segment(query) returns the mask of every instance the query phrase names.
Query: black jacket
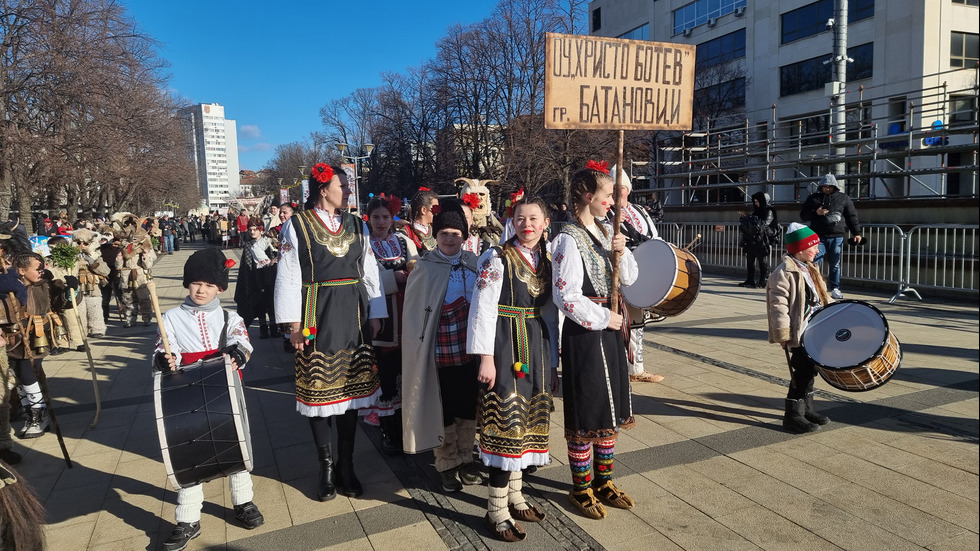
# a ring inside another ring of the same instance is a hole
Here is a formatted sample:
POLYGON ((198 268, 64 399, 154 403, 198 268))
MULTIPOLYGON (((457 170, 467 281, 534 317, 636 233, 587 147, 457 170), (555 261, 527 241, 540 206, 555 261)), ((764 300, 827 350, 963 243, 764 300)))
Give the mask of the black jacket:
POLYGON ((820 184, 833 185, 835 189, 834 193, 828 195, 819 190, 808 197, 803 206, 800 215, 802 220, 809 223, 810 228, 822 239, 843 237, 849 228, 853 235, 861 235, 861 229, 858 219, 856 210, 850 198, 840 190, 836 183, 836 179, 829 175, 820 184), (817 215, 816 210, 821 207, 828 209, 830 212, 824 215, 817 215))

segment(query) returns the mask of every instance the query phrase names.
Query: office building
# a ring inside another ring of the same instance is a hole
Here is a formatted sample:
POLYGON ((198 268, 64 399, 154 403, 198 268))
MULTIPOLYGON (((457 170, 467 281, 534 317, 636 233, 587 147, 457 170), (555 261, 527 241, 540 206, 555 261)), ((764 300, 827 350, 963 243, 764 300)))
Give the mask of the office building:
POLYGON ((228 206, 230 200, 238 196, 240 192, 239 167, 237 144, 237 126, 235 120, 226 119, 224 106, 216 103, 194 105, 180 110, 178 114, 184 121, 189 137, 190 154, 197 169, 197 184, 202 193, 206 207, 210 210, 216 210, 228 206))

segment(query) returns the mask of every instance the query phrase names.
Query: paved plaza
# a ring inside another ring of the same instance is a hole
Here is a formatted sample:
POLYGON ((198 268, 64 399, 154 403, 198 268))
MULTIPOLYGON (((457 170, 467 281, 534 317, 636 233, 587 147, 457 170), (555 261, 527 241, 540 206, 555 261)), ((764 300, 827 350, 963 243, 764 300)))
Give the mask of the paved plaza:
MULTIPOLYGON (((735 286, 740 279, 708 275, 696 304, 683 315, 647 327, 646 370, 666 376, 662 384, 634 383, 633 404, 638 426, 619 436, 614 479, 638 501, 631 511, 611 509, 601 522, 584 518, 569 504, 570 477, 562 432, 562 400, 558 397, 552 421, 552 464, 525 478, 527 496, 549 515, 542 524, 525 525, 529 540, 513 545, 492 540, 483 525, 487 491, 482 485, 443 495, 429 454, 393 457, 382 455, 377 429, 361 423, 355 453, 358 474, 366 490, 361 499, 314 500, 318 463, 307 420, 294 411, 292 358, 277 339, 261 340, 253 327, 254 354, 244 372, 254 454, 255 501, 265 515, 265 525, 251 532, 236 525, 226 481, 206 483, 201 535, 187 549, 261 550, 526 549, 697 550, 771 549, 778 550, 976 550, 980 545, 978 494, 978 306, 975 298, 966 301, 901 299, 889 306, 890 292, 845 292, 847 297, 868 301, 882 310, 905 352, 902 367, 888 384, 867 393, 846 393, 817 380, 817 408, 834 421, 816 433, 797 437, 780 428, 789 373, 781 349, 767 343, 764 291, 735 286)), ((102 399, 101 417, 95 429, 90 427, 96 408, 85 353, 67 352, 44 361, 57 415, 75 468, 67 469, 54 434, 14 443, 24 457, 18 471, 33 485, 47 509, 49 550, 157 550, 173 528, 176 493, 168 484, 158 443, 149 361, 157 326, 125 328, 114 316, 106 338, 91 341, 102 399)), ((194 244, 161 259, 153 269, 163 309, 176 307, 186 294, 181 285, 182 263, 195 248, 194 244)), ((225 307, 234 309, 234 286, 220 296, 225 307)))

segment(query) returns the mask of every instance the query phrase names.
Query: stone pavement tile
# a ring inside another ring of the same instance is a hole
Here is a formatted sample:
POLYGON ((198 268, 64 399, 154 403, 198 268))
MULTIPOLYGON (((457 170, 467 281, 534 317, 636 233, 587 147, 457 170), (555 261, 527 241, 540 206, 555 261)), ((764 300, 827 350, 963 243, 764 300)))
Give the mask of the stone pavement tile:
POLYGON ((840 476, 832 469, 833 461, 828 462, 829 465, 822 464, 817 468, 812 468, 812 464, 796 459, 784 454, 763 448, 747 450, 731 454, 733 458, 739 460, 763 473, 776 479, 784 481, 795 487, 808 492, 816 492, 824 490, 830 490, 847 484, 851 481, 844 476, 840 476))
MULTIPOLYGON (((144 535, 140 535, 114 541, 103 543, 97 543, 93 542, 87 549, 89 551, 121 551, 126 550, 137 551, 147 549, 157 549, 157 546, 148 546, 150 540, 144 535)), ((190 546, 186 549, 192 549, 190 546)))
POLYGON ((89 455, 82 457, 72 457, 74 468, 64 470, 55 488, 55 492, 81 487, 101 486, 108 488, 121 453, 119 450, 111 450, 104 453, 89 455))
MULTIPOLYGON (((315 549, 318 551, 376 551, 380 549, 397 549, 397 547, 379 548, 374 546, 369 538, 355 540, 339 544, 322 547, 310 547, 307 549, 315 549)), ((440 538, 436 545, 426 548, 429 549, 441 549, 445 547, 440 538)))
POLYGON ((643 475, 671 494, 677 497, 711 517, 716 518, 753 505, 753 503, 740 494, 727 488, 722 484, 704 475, 696 470, 683 466, 676 466, 649 473, 643 475))
POLYGON ((664 427, 677 433, 689 439, 695 439, 724 432, 725 430, 710 421, 699 417, 688 416, 684 417, 675 417, 661 420, 660 424, 664 427))
POLYGON ((756 504, 752 504, 727 514, 713 517, 719 522, 757 546, 763 549, 781 550, 792 549, 804 549, 808 551, 829 550, 836 550, 840 548, 781 516, 777 513, 756 504))
POLYGON ((815 490, 813 495, 849 513, 852 518, 862 520, 922 547, 927 547, 933 543, 945 540, 962 532, 962 528, 935 516, 945 514, 944 510, 934 510, 932 514, 889 498, 868 488, 855 485, 850 485, 828 490, 815 490))
MULTIPOLYGON (((85 551, 89 549, 90 537, 96 523, 96 515, 92 514, 82 521, 69 524, 49 524, 45 526, 44 532, 46 549, 62 551, 85 551)), ((139 547, 130 547, 124 549, 143 549, 139 547)))
POLYGON ((967 441, 950 441, 948 436, 932 433, 913 436, 906 435, 895 439, 889 443, 899 448, 934 460, 943 464, 975 474, 980 474, 980 462, 978 462, 978 447, 975 442, 971 443, 967 441))
MULTIPOLYGON (((445 548, 445 544, 429 522, 424 519, 410 525, 375 533, 369 534, 367 540, 370 544, 370 549, 382 550, 397 549, 417 549, 424 550, 445 548)), ((358 549, 353 547, 345 549, 358 549)))
MULTIPOLYGON (((98 484, 91 484, 67 489, 55 488, 43 503, 45 508, 47 521, 53 525, 65 526, 70 525, 78 525, 96 521, 108 492, 108 485, 98 484)), ((88 533, 84 536, 88 539, 88 533)))
POLYGON ((303 443, 290 446, 274 447, 273 452, 279 472, 278 479, 284 483, 311 476, 319 473, 319 465, 316 454, 316 448, 310 443, 303 443))
POLYGON ((324 519, 328 519, 354 512, 353 504, 351 499, 339 495, 333 499, 325 502, 318 501, 314 496, 319 477, 318 473, 311 476, 294 479, 282 485, 284 495, 293 526, 304 524, 324 519))
POLYGON ((976 475, 942 464, 930 459, 918 457, 915 461, 895 470, 900 473, 960 497, 976 502, 980 493, 980 480, 976 475))
POLYGON ((965 531, 959 535, 942 542, 938 542, 930 546, 930 551, 973 551, 980 548, 980 535, 976 532, 965 531))

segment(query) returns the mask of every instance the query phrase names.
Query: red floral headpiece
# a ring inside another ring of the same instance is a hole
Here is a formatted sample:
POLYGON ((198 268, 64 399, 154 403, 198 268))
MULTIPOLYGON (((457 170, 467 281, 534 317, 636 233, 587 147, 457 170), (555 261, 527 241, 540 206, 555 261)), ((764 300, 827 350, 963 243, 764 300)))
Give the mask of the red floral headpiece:
POLYGON ((591 169, 599 171, 604 173, 609 174, 609 165, 608 161, 601 161, 589 160, 586 165, 585 169, 591 169))
POLYGON ((419 187, 418 190, 419 192, 430 191, 431 191, 430 188, 426 187, 419 187))
POLYGON ((311 170, 311 178, 322 184, 327 183, 333 178, 334 174, 333 168, 325 163, 317 163, 311 170))
POLYGON ((441 205, 437 204, 432 206, 430 210, 433 214, 437 214, 441 213, 442 210, 441 205))
POLYGON ((479 207, 481 202, 478 194, 474 193, 466 193, 461 197, 461 201, 468 206, 471 210, 475 210, 479 207))
POLYGON ((389 211, 393 216, 401 212, 402 207, 402 203, 401 199, 395 196, 390 196, 386 198, 387 202, 387 206, 389 211))
POLYGON ((233 259, 225 259, 224 266, 226 269, 230 269, 236 265, 236 261, 233 259))

